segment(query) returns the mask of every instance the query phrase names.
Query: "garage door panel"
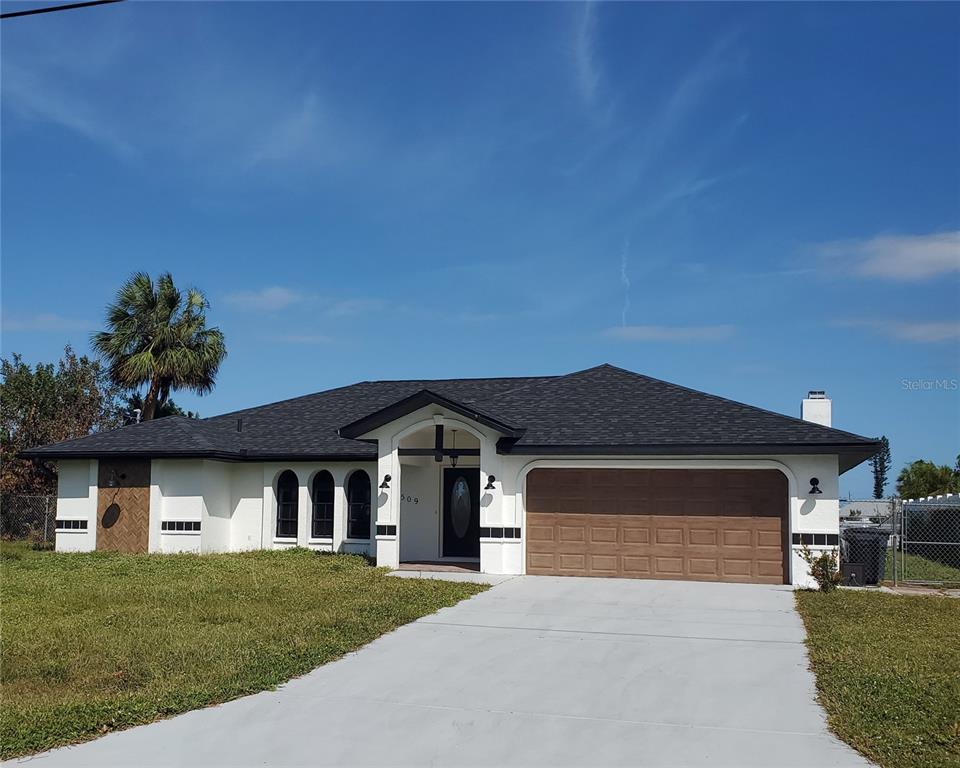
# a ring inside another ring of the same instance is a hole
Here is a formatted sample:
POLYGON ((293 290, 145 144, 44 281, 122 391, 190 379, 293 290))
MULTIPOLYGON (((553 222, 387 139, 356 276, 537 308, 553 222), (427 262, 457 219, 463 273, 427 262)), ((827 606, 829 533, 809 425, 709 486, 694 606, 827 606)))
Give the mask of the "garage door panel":
POLYGON ((567 544, 573 542, 581 543, 586 541, 586 534, 585 525, 582 524, 578 525, 561 525, 557 527, 558 535, 558 541, 562 544, 567 544))
POLYGON ((671 515, 676 516, 684 514, 684 502, 682 498, 664 498, 658 499, 649 511, 651 515, 664 516, 671 515))
POLYGON ((553 525, 541 525, 529 524, 527 530, 528 541, 535 542, 541 541, 548 542, 554 541, 556 531, 553 525))
POLYGON ((719 575, 718 561, 714 558, 706 558, 688 557, 688 571, 691 576, 711 576, 715 577, 719 575))
POLYGON ((562 572, 571 572, 580 575, 585 575, 586 567, 586 555, 582 554, 564 553, 560 553, 558 557, 558 569, 562 572))
POLYGON ((779 530, 775 531, 769 530, 759 530, 757 533, 757 548, 771 548, 779 550, 781 546, 781 534, 779 530))
POLYGON ((727 576, 734 577, 749 577, 752 573, 752 561, 747 559, 738 559, 724 558, 722 561, 722 573, 727 576))
POLYGON ((619 510, 621 514, 628 515, 649 515, 653 513, 652 503, 647 499, 640 497, 625 498, 621 502, 619 510))
POLYGON ((717 542, 718 532, 716 528, 700 528, 692 525, 689 529, 689 544, 692 546, 706 546, 713 547, 717 546, 717 542))
POLYGON ((715 501, 711 499, 689 499, 684 504, 683 511, 686 516, 715 516, 718 512, 717 505, 715 501))
POLYGON ((668 545, 683 544, 683 529, 679 527, 674 527, 657 527, 655 533, 655 540, 658 545, 668 545))
POLYGON ((737 517, 744 517, 751 516, 753 506, 749 501, 741 500, 726 500, 718 504, 719 514, 726 516, 737 517))
POLYGON ((651 575, 651 566, 650 557, 646 556, 637 556, 625 555, 621 557, 620 563, 622 575, 639 577, 651 575))
POLYGON ((624 545, 638 545, 649 544, 651 539, 649 525, 644 526, 632 525, 630 519, 625 519, 620 530, 620 539, 624 545))
POLYGON ((757 575, 761 576, 778 577, 782 575, 782 566, 780 561, 767 561, 759 560, 756 561, 757 569, 757 575))
POLYGON ((722 531, 722 540, 724 548, 741 547, 752 547, 752 531, 748 529, 730 527, 726 528, 722 531))
POLYGON ((693 475, 683 470, 537 470, 527 477, 527 569, 529 573, 780 583, 784 582, 784 527, 787 493, 785 478, 779 472, 759 470, 702 470, 693 475))
POLYGON ((618 572, 618 556, 614 554, 612 555, 590 555, 589 560, 591 575, 617 576, 618 572))
POLYGON ((592 525, 589 529, 590 533, 589 536, 591 543, 602 544, 616 544, 618 530, 616 526, 600 526, 592 525))
POLYGON ((684 575, 683 556, 669 557, 659 556, 654 558, 655 571, 658 576, 665 577, 681 577, 684 575))
POLYGON ((557 568, 556 559, 554 553, 546 553, 528 552, 528 571, 532 572, 539 571, 550 573, 554 572, 557 568))

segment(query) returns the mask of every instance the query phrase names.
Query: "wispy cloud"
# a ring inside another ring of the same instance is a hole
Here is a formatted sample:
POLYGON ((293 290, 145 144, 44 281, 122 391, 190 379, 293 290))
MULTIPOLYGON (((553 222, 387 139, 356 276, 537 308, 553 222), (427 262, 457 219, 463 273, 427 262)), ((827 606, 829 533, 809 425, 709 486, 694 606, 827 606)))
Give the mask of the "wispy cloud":
POLYGON ((3 76, 3 92, 5 105, 23 119, 50 123, 80 135, 86 139, 102 146, 125 161, 134 158, 140 153, 119 131, 117 126, 101 115, 88 103, 79 98, 76 93, 62 88, 50 82, 42 82, 33 74, 10 62, 5 62, 3 76))
POLYGON ((9 332, 15 331, 24 332, 52 332, 75 331, 87 331, 92 330, 96 327, 95 323, 86 320, 70 318, 51 313, 42 313, 33 315, 13 316, 5 316, 2 322, 3 330, 9 332))
POLYGON ((302 101, 290 111, 276 116, 272 125, 268 127, 265 137, 254 145, 247 159, 247 165, 252 168, 269 164, 285 164, 295 160, 299 163, 325 164, 333 155, 328 144, 329 138, 325 133, 318 98, 316 92, 309 92, 303 96, 302 101))
POLYGON ((917 235, 883 235, 861 240, 849 240, 826 242, 815 247, 816 251, 829 267, 862 277, 908 282, 920 281, 951 273, 960 272, 960 231, 941 232, 917 235))
POLYGON ((378 311, 384 308, 387 304, 383 300, 367 298, 352 298, 348 299, 341 299, 332 301, 325 307, 324 311, 327 316, 336 318, 345 317, 354 317, 378 311))
POLYGON ((622 327, 627 327, 627 316, 630 306, 630 292, 631 284, 628 272, 628 261, 630 242, 628 237, 624 242, 621 252, 621 285, 623 286, 624 294, 621 323, 622 327))
POLYGON ((581 99, 588 105, 593 105, 596 100, 601 77, 596 58, 595 48, 596 32, 596 16, 595 3, 587 0, 579 10, 579 14, 574 27, 574 35, 572 48, 576 87, 581 99))
POLYGON ((699 342, 720 341, 730 338, 735 332, 735 326, 727 324, 695 326, 632 325, 608 328, 603 332, 607 336, 621 341, 636 342, 699 342))
POLYGON ((256 290, 243 290, 227 294, 224 298, 227 303, 249 310, 264 311, 278 311, 303 301, 304 297, 300 292, 288 288, 277 286, 272 286, 256 290))
MULTIPOLYGON (((690 118, 703 104, 713 85, 737 69, 742 63, 744 55, 735 45, 739 35, 735 32, 728 32, 715 40, 705 52, 676 82, 666 99, 656 108, 651 111, 651 116, 640 135, 640 144, 633 153, 635 158, 633 167, 634 181, 639 179, 670 142, 677 140, 684 133, 682 129, 690 122, 690 118)), ((716 180, 704 179, 704 184, 698 191, 696 179, 685 194, 694 194, 709 187, 716 180)), ((738 117, 735 131, 744 121, 738 117)), ((684 196, 684 191, 680 190, 680 197, 684 196)))
POLYGON ((940 321, 926 322, 875 320, 845 320, 835 324, 844 327, 858 327, 867 328, 896 340, 908 342, 926 344, 960 340, 960 321, 940 321))

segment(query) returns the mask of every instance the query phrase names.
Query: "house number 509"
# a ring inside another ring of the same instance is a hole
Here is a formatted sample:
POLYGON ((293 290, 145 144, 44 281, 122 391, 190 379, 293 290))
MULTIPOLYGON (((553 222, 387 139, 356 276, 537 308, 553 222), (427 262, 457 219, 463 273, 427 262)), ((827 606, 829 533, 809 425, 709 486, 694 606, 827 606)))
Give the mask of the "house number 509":
POLYGON ((406 502, 415 504, 419 504, 419 498, 414 496, 406 495, 401 495, 401 500, 406 502))

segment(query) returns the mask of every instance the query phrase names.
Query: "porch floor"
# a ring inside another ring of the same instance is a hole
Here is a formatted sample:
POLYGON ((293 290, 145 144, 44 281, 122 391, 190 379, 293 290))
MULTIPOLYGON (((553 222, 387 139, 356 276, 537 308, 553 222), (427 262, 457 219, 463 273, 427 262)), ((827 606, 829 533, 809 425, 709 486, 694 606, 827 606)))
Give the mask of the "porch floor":
POLYGON ((409 562, 401 562, 398 569, 400 571, 437 572, 464 573, 480 573, 480 566, 479 562, 473 561, 411 561, 409 562))

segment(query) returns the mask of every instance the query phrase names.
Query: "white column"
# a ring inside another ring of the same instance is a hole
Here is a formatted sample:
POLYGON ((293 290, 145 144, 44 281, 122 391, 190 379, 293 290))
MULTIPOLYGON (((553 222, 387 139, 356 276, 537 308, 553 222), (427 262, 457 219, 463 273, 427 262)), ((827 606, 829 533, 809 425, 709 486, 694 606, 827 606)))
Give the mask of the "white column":
POLYGON ((311 507, 310 490, 308 484, 310 472, 306 469, 300 469, 296 471, 298 479, 298 514, 297 545, 300 547, 307 547, 310 533, 311 507))
POLYGON ((375 520, 374 529, 377 565, 394 568, 399 567, 399 510, 401 479, 401 472, 397 446, 392 439, 384 437, 378 440, 378 458, 377 467, 371 481, 371 492, 374 509, 370 517, 375 520), (390 475, 389 488, 380 490, 379 486, 386 475, 390 475), (377 528, 381 525, 383 533, 377 535, 377 528))
POLYGON ((276 468, 269 465, 264 465, 263 472, 263 493, 262 516, 261 549, 272 549, 275 532, 275 502, 273 486, 273 480, 276 468))
POLYGON ((347 515, 345 481, 347 473, 346 469, 337 468, 329 470, 333 473, 335 487, 334 492, 333 550, 340 551, 346 536, 346 513, 347 515))
POLYGON ((99 460, 95 459, 90 461, 88 487, 88 493, 89 513, 88 522, 89 540, 91 543, 91 550, 95 550, 98 525, 99 483, 99 460))
MULTIPOLYGON (((162 502, 162 474, 164 465, 162 461, 151 460, 149 508, 148 539, 148 552, 162 552, 161 540, 162 502)), ((201 538, 203 533, 201 528, 201 538)))

